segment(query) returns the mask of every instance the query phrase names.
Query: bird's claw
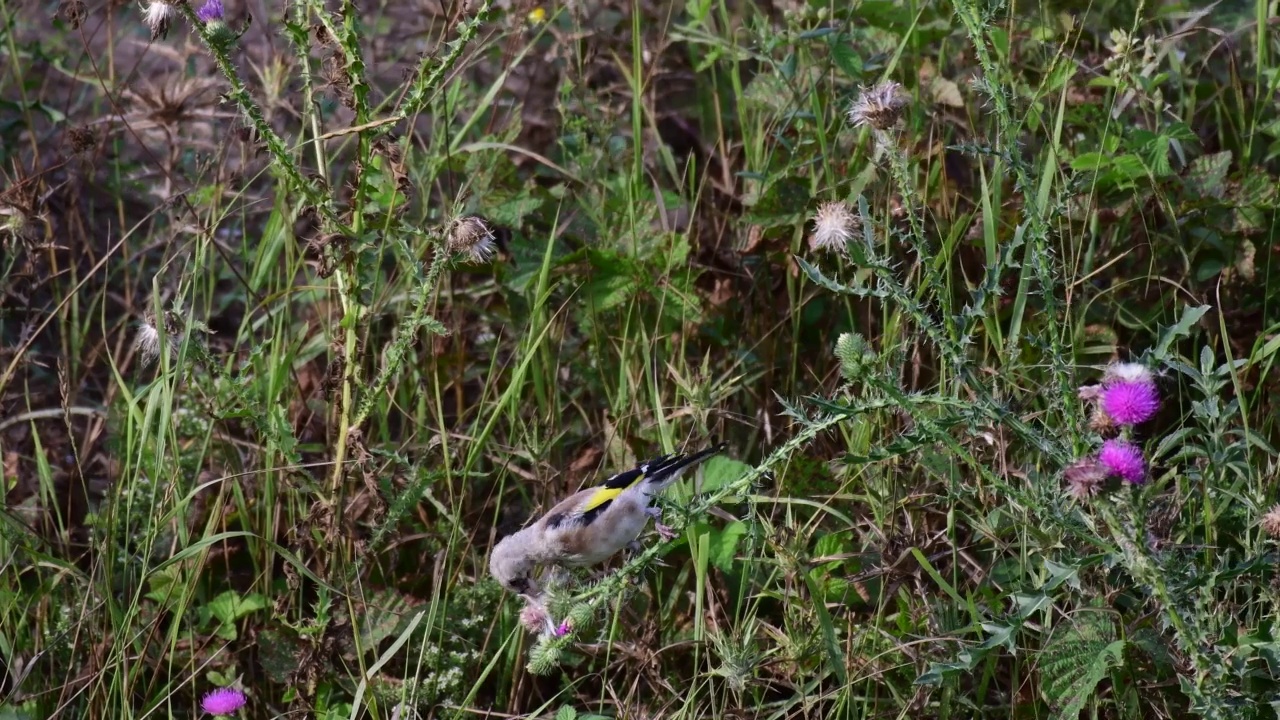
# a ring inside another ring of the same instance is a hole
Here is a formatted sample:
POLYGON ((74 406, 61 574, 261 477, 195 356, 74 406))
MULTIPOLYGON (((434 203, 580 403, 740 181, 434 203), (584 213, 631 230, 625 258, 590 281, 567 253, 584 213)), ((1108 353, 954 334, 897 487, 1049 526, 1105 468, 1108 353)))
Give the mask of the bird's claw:
POLYGON ((662 521, 662 510, 657 507, 648 507, 645 511, 649 516, 655 520, 655 528, 662 539, 669 541, 677 537, 678 532, 669 526, 665 525, 662 521))

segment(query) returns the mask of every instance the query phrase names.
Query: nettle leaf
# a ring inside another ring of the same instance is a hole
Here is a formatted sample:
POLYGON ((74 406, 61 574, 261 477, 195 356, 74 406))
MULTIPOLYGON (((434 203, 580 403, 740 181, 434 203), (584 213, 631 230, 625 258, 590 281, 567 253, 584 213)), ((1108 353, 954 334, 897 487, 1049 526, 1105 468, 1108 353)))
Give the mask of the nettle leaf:
POLYGON ((749 528, 743 521, 735 521, 721 528, 709 528, 710 538, 708 549, 708 554, 711 564, 726 573, 731 571, 741 539, 746 536, 749 528))
POLYGON ((767 228, 785 225, 793 225, 803 220, 803 208, 810 206, 811 198, 809 183, 803 182, 788 174, 774 176, 750 205, 749 219, 767 228))
POLYGON ((1191 163, 1185 178, 1185 183, 1188 189, 1203 197, 1208 197, 1220 199, 1224 197, 1226 190, 1225 182, 1233 156, 1232 152, 1228 150, 1222 152, 1205 155, 1197 158, 1191 163))
POLYGON ((717 455, 710 458, 706 461, 699 486, 699 490, 705 493, 714 492, 746 475, 752 469, 749 465, 740 461, 721 455, 717 455))
POLYGON ((250 593, 243 596, 236 592, 230 590, 220 594, 206 605, 205 609, 212 617, 217 619, 220 624, 216 631, 218 637, 230 640, 236 639, 237 635, 235 624, 240 618, 267 607, 268 604, 264 595, 257 593, 250 593))
POLYGON ((376 650, 383 641, 402 632, 412 616, 412 606, 407 598, 394 590, 375 591, 364 606, 364 612, 353 618, 361 636, 361 647, 367 651, 376 650))
POLYGON ((496 191, 487 199, 486 215, 490 220, 499 225, 514 228, 522 227, 525 218, 539 209, 544 200, 536 194, 536 188, 531 181, 515 193, 496 191))
POLYGON ((743 105, 749 108, 766 111, 783 112, 791 105, 793 92, 784 79, 778 75, 770 73, 761 73, 752 79, 745 89, 742 99, 743 105))
POLYGON ((861 80, 863 76, 863 60, 851 42, 851 38, 848 34, 842 33, 831 37, 830 46, 831 58, 836 67, 850 79, 855 80, 861 80))
POLYGON ((1112 159, 1111 155, 1101 152, 1084 152, 1071 159, 1070 166, 1075 172, 1096 172, 1107 168, 1111 165, 1112 159))
POLYGON ((1102 612, 1084 612, 1075 616, 1070 625, 1057 630, 1046 645, 1040 659, 1041 689, 1043 696, 1055 709, 1054 718, 1075 720, 1093 695, 1098 683, 1105 678, 1111 668, 1123 662, 1124 640, 1115 640, 1115 628, 1110 618, 1102 612))

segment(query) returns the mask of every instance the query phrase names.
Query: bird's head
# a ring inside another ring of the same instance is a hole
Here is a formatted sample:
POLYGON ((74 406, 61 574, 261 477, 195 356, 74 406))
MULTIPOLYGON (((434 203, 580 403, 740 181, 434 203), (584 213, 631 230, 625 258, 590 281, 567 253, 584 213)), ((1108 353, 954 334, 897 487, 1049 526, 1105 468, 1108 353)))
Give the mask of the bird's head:
POLYGON ((490 560, 490 571, 494 578, 506 588, 518 594, 532 597, 537 594, 538 588, 532 577, 537 564, 533 558, 526 533, 522 531, 502 539, 494 548, 490 560))

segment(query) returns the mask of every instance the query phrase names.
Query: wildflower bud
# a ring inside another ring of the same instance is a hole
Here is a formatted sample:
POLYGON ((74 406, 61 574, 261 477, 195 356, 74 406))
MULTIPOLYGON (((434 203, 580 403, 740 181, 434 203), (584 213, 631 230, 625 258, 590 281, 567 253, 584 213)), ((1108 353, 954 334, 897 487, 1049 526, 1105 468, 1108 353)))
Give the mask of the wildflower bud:
POLYGON ((1119 439, 1110 439, 1105 442, 1098 458, 1099 462, 1106 468, 1109 474, 1121 477, 1127 483, 1137 485, 1146 481, 1146 467, 1141 449, 1135 445, 1127 441, 1119 439))
POLYGON ((582 628, 587 626, 592 620, 594 616, 594 608, 588 603, 579 603, 570 609, 568 613, 565 621, 570 628, 582 628))
POLYGON ((465 261, 477 264, 483 264, 489 262, 496 252, 496 242, 494 234, 488 223, 478 216, 465 216, 455 220, 449 233, 448 247, 451 252, 462 256, 465 261))
POLYGON ((842 333, 837 340, 835 348, 835 353, 840 362, 841 373, 846 380, 853 381, 861 377, 865 369, 875 361, 876 357, 874 352, 863 336, 857 333, 842 333))
POLYGON ((904 89, 899 83, 892 81, 885 81, 865 90, 849 109, 848 116, 850 123, 856 127, 867 126, 880 131, 886 131, 896 125, 910 101, 904 89))
POLYGON ((809 240, 810 248, 814 252, 843 250, 852 238, 854 227, 857 217, 844 202, 837 201, 822 204, 813 218, 814 228, 809 240))
POLYGON ((209 41, 214 45, 225 50, 237 37, 224 21, 225 13, 222 0, 207 0, 196 12, 196 17, 207 29, 209 41))
POLYGON ((29 213, 14 205, 0 204, 0 234, 8 235, 19 240, 30 241, 37 239, 41 234, 35 218, 29 213))

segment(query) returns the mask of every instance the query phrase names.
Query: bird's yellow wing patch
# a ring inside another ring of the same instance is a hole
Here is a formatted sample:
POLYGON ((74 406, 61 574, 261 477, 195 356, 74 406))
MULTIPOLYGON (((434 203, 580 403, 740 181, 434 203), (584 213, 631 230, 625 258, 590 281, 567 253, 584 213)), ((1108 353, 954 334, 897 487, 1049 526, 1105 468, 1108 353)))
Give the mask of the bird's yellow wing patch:
POLYGON ((580 506, 579 513, 586 513, 610 502, 616 498, 622 493, 624 488, 601 486, 580 506))

